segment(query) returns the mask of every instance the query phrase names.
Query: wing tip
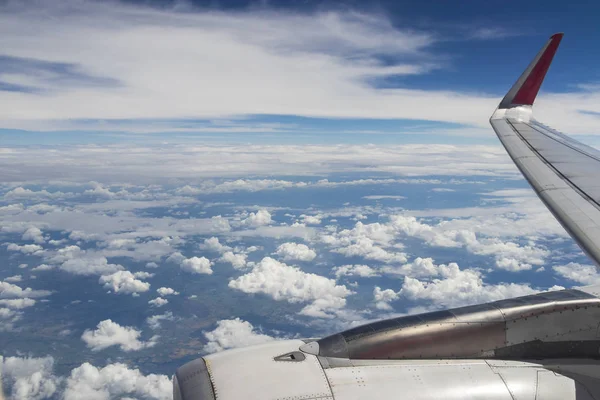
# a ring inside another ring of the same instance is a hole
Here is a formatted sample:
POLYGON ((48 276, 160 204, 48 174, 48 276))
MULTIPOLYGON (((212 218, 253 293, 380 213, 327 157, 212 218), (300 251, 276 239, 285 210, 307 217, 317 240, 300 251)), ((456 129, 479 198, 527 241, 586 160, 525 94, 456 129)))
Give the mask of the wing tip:
POLYGON ((504 109, 523 105, 532 106, 539 91, 540 87, 551 64, 560 43, 564 35, 564 32, 557 32, 551 36, 547 42, 503 99, 499 105, 498 109, 504 109))

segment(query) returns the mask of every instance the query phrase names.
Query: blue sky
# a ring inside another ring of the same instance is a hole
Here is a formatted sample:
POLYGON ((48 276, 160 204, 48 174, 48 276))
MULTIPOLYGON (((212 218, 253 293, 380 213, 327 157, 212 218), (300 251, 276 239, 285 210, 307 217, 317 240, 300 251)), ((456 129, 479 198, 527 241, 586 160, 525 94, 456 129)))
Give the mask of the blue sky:
POLYGON ((594 50, 599 39, 595 19, 600 6, 590 1, 576 5, 553 2, 461 2, 460 6, 444 1, 404 2, 388 1, 372 2, 233 2, 74 2, 67 0, 49 4, 5 3, 2 18, 3 51, 0 55, 0 103, 4 111, 0 116, 0 136, 10 144, 95 143, 134 141, 180 142, 184 141, 282 143, 495 143, 487 125, 487 116, 545 41, 554 32, 565 31, 565 38, 542 90, 536 115, 549 125, 577 135, 595 135, 599 111, 600 54, 594 50), (24 26, 36 25, 35 33, 24 31, 24 26), (40 34, 44 40, 34 41, 32 34, 40 34))
POLYGON ((5 393, 16 399, 72 399, 88 393, 104 398, 170 399, 172 371, 201 354, 284 338, 323 336, 367 321, 597 283, 600 275, 530 188, 493 134, 487 120, 501 98, 552 32, 565 31, 565 37, 534 110, 540 121, 599 145, 600 105, 596 21, 600 5, 518 2, 360 2, 102 2, 65 0, 48 2, 0 2, 0 349, 0 366, 5 393))

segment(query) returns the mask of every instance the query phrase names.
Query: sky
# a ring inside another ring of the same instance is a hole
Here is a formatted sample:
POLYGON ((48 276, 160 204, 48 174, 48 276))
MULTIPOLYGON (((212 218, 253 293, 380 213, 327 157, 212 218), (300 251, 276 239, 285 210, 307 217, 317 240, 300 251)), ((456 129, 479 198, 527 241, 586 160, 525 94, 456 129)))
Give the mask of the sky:
POLYGON ((585 1, 578 5, 535 1, 517 3, 468 1, 459 7, 444 1, 402 2, 319 2, 315 1, 255 2, 113 2, 63 0, 51 2, 5 1, 1 3, 0 105, 0 137, 7 143, 100 143, 126 141, 184 141, 200 137, 211 142, 258 140, 265 143, 405 142, 492 143, 487 120, 500 99, 552 33, 564 30, 565 37, 539 98, 536 115, 553 128, 594 139, 600 108, 598 97, 598 35, 594 19, 600 5, 585 1))
POLYGON ((600 5, 541 2, 412 2, 193 2, 68 0, 64 1, 0 1, 0 376, 7 399, 170 399, 172 373, 183 364, 208 353, 281 339, 320 337, 375 320, 491 301, 545 291, 600 283, 600 274, 534 194, 496 138, 487 120, 502 97, 551 34, 562 30, 566 34, 534 109, 539 120, 590 144, 600 145, 596 135, 600 110, 596 17, 600 5))

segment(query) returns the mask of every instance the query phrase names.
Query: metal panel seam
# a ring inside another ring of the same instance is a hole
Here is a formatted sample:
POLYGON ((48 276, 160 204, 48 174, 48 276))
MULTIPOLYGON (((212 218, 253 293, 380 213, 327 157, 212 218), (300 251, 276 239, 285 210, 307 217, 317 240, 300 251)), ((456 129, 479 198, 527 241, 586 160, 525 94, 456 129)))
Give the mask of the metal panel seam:
MULTIPOLYGON (((592 198, 569 179, 555 167, 541 154, 530 144, 528 140, 524 138, 510 120, 506 119, 506 121, 515 132, 515 133, 520 139, 534 154, 536 156, 553 172, 566 183, 574 190, 585 200, 586 200, 591 204, 600 212, 600 205, 592 198)), ((542 133, 536 130, 537 132, 542 133)))

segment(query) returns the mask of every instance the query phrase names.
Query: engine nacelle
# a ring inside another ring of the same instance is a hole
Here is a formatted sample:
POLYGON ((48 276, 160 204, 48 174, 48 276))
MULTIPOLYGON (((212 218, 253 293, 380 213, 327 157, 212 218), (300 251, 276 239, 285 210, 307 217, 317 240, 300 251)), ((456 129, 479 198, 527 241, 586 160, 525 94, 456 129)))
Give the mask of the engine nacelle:
POLYGON ((191 362, 178 369, 173 381, 175 400, 226 400, 249 399, 306 400, 411 399, 434 400, 472 399, 503 400, 524 399, 539 400, 600 399, 600 342, 598 336, 598 325, 600 321, 600 300, 593 294, 578 290, 564 290, 433 313, 397 318, 365 325, 316 341, 286 340, 208 355, 191 362))

